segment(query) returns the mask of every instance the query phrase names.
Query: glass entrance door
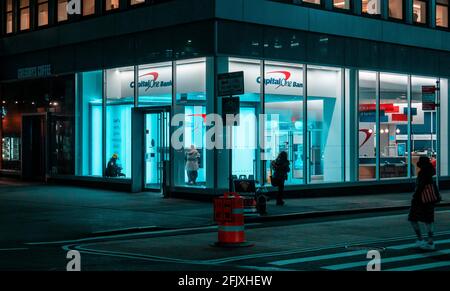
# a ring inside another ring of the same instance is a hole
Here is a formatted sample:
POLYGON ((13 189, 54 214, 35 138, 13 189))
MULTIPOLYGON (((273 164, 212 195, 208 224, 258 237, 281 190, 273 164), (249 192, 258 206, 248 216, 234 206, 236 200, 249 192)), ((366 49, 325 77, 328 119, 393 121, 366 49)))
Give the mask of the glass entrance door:
POLYGON ((145 158, 144 167, 144 187, 148 190, 160 191, 167 177, 168 169, 167 163, 169 159, 169 117, 170 113, 165 111, 151 111, 145 114, 144 139, 144 160, 145 158))

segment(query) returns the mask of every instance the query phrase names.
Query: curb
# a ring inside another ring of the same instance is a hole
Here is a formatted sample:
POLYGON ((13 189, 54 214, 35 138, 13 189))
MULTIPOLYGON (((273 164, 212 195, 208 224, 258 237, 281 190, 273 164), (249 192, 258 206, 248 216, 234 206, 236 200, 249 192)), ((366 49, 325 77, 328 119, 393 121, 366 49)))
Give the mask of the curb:
MULTIPOLYGON (((388 212, 404 210, 410 210, 410 205, 406 206, 381 207, 371 208, 367 208, 347 209, 327 211, 319 211, 296 213, 274 215, 251 217, 245 217, 245 222, 253 223, 254 222, 265 222, 278 221, 298 219, 315 218, 335 216, 346 215, 358 214, 371 213, 388 212)), ((445 203, 441 203, 435 206, 437 207, 443 207, 450 206, 450 202, 445 203)))

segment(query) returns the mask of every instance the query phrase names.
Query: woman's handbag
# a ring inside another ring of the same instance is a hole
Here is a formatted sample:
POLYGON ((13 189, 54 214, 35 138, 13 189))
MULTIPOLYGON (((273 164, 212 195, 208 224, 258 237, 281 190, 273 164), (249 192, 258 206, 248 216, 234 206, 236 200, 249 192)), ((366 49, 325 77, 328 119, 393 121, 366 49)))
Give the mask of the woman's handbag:
POLYGON ((441 197, 439 192, 435 186, 434 184, 426 184, 423 189, 421 195, 422 202, 425 204, 433 204, 438 203, 441 201, 441 197))
POLYGON ((272 186, 275 187, 279 186, 279 180, 276 176, 276 171, 275 171, 271 168, 274 168, 276 166, 274 162, 271 163, 270 174, 270 181, 272 186))
POLYGON ((279 186, 280 183, 279 178, 272 176, 271 177, 271 184, 274 188, 275 187, 279 186))

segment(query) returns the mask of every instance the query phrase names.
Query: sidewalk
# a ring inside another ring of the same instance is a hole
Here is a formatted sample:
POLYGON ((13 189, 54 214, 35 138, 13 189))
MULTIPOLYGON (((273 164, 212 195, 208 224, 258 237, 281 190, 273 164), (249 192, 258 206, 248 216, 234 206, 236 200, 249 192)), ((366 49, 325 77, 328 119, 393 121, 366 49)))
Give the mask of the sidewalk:
MULTIPOLYGON (((0 183, 0 233, 7 234, 1 240, 21 242, 56 239, 66 239, 90 236, 100 233, 127 231, 134 231, 138 228, 154 229, 166 229, 196 227, 214 224, 212 203, 178 199, 163 199, 159 194, 147 193, 136 194, 95 189, 48 185, 7 185, 0 183)), ((275 200, 269 201, 267 207, 268 215, 261 217, 253 217, 246 219, 249 222, 311 217, 368 212, 390 209, 394 210, 408 209, 412 193, 397 193, 395 194, 368 195, 341 197, 331 197, 286 199, 286 206, 275 206, 275 200)), ((441 205, 450 205, 450 191, 442 191, 443 201, 441 205)))

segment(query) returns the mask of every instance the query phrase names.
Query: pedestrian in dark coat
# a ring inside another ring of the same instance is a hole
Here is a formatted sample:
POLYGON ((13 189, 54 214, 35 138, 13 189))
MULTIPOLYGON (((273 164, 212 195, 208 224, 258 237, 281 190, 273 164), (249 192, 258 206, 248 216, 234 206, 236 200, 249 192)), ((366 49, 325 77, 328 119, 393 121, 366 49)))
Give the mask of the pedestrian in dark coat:
POLYGON ((277 205, 281 206, 285 204, 283 200, 283 196, 285 183, 288 177, 287 175, 290 171, 290 164, 286 151, 281 151, 275 161, 274 159, 271 163, 272 175, 272 179, 277 182, 274 183, 278 187, 277 200, 277 205))
POLYGON ((408 218, 417 236, 416 246, 421 249, 426 250, 435 250, 435 245, 433 240, 434 224, 434 217, 435 205, 432 203, 424 203, 422 200, 422 194, 426 186, 431 184, 433 188, 437 191, 436 187, 434 185, 433 177, 436 173, 436 171, 428 157, 422 155, 416 165, 420 168, 416 181, 416 186, 411 203, 411 206, 408 218), (428 241, 423 240, 419 222, 425 223, 428 234, 428 241))

